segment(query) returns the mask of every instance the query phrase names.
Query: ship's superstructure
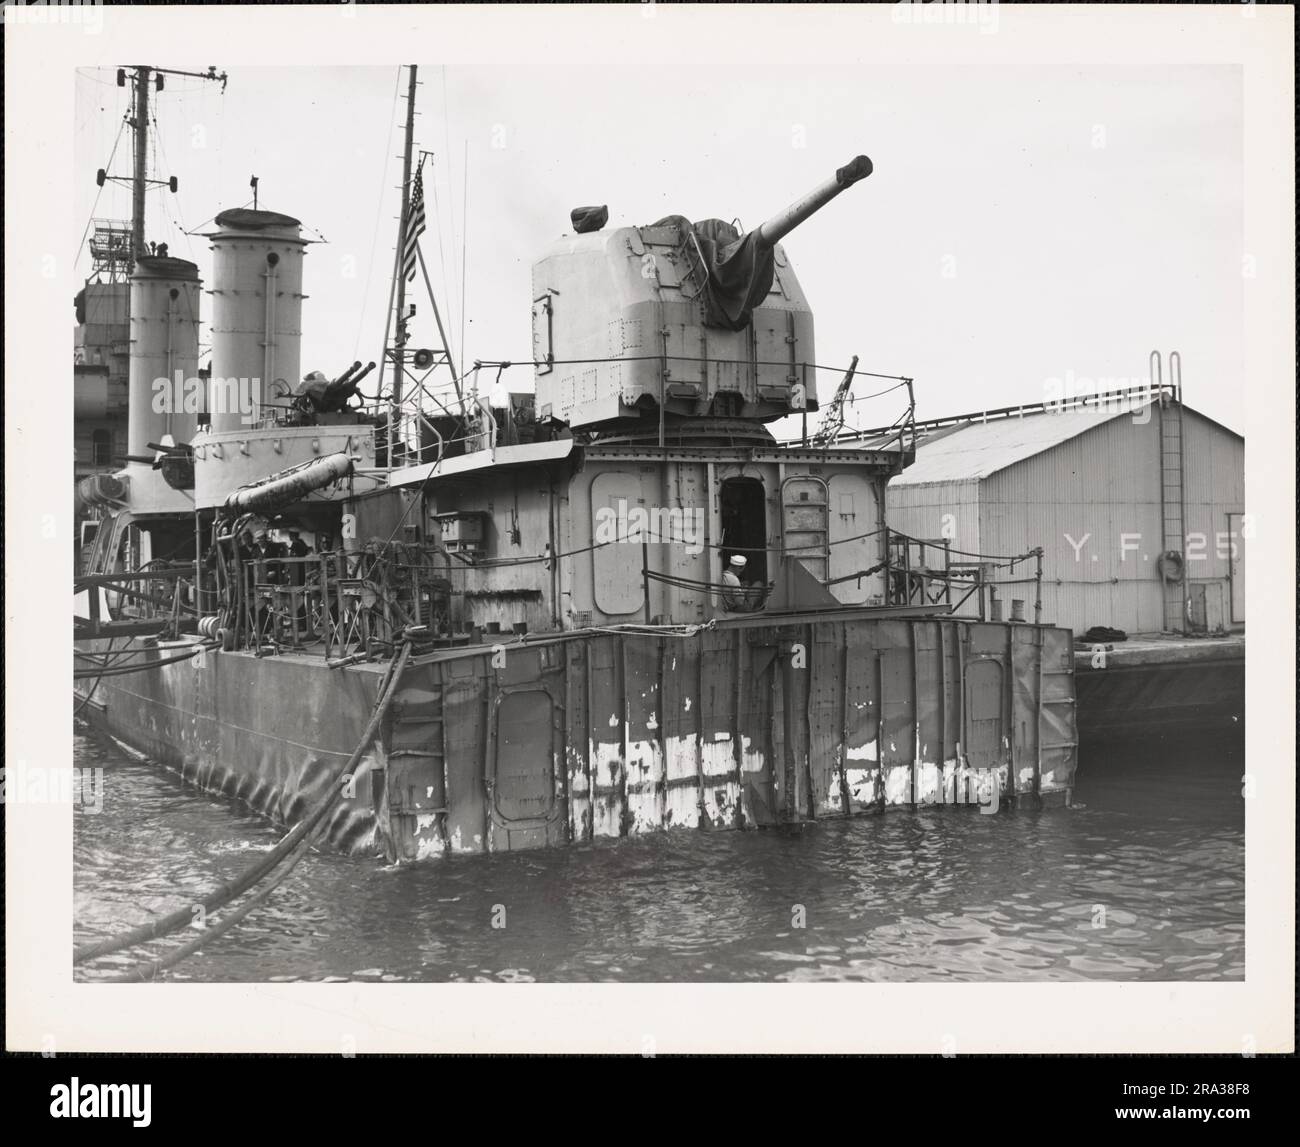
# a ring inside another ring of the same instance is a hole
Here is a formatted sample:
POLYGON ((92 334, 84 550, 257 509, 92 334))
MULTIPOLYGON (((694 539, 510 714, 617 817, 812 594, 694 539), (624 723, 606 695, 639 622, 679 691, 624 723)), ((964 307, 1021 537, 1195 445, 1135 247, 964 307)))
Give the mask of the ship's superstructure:
POLYGON ((297 218, 243 207, 217 215, 212 233, 212 372, 191 393, 198 270, 178 259, 139 257, 131 279, 131 454, 149 457, 82 490, 104 518, 84 573, 81 636, 102 655, 107 641, 141 641, 137 673, 85 678, 84 711, 128 743, 288 824, 296 821, 356 742, 400 646, 411 651, 360 783, 331 819, 335 842, 400 858, 542 846, 677 827, 755 828, 902 806, 1069 798, 1075 762, 1070 635, 1046 625, 953 617, 951 587, 922 602, 896 591, 883 488, 912 458, 905 432, 871 450, 775 441, 767 424, 818 409, 812 314, 781 240, 803 221, 872 172, 864 155, 747 235, 718 220, 669 219, 605 230, 605 209, 575 210, 574 227, 533 265, 534 390, 495 407, 453 377, 457 402, 420 403, 428 387, 418 371, 451 358, 409 348, 399 314, 392 390, 366 401, 358 388, 375 364, 302 377, 300 337, 307 245, 297 218), (153 404, 155 379, 176 379, 181 406, 153 404))
POLYGON ((78 480, 110 467, 114 458, 125 453, 128 400, 129 312, 129 276, 134 265, 128 226, 102 219, 91 219, 87 245, 91 260, 91 274, 73 301, 77 323, 74 340, 74 396, 76 464, 75 475, 78 480))

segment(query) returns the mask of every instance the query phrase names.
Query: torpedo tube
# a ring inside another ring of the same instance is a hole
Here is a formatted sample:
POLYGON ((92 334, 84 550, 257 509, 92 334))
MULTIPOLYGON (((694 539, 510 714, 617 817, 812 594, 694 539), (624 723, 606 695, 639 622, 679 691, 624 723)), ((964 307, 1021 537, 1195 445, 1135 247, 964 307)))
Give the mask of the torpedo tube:
POLYGON ((308 494, 350 474, 354 463, 349 455, 338 453, 317 460, 294 472, 258 485, 236 490, 225 499, 224 508, 231 512, 265 511, 300 500, 308 494))

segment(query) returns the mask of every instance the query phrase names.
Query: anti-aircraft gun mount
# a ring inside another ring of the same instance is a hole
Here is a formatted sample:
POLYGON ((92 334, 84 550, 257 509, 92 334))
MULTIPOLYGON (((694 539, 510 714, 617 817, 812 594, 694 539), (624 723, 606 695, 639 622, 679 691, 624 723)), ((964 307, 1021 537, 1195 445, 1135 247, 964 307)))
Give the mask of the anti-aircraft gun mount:
POLYGON ((355 409, 349 405, 351 398, 358 396, 360 383, 377 366, 373 360, 364 366, 358 359, 337 378, 332 381, 318 371, 314 371, 305 377, 296 389, 292 404, 292 408, 296 414, 309 423, 324 415, 338 415, 355 413, 355 409))
POLYGON ((533 341, 539 418, 557 418, 576 430, 634 432, 657 420, 660 435, 667 420, 721 418, 762 422, 817 409, 812 312, 779 241, 802 222, 873 170, 867 156, 857 156, 832 176, 755 229, 743 235, 731 224, 713 218, 694 223, 676 214, 647 226, 592 230, 586 208, 577 234, 563 237, 533 266, 533 341))

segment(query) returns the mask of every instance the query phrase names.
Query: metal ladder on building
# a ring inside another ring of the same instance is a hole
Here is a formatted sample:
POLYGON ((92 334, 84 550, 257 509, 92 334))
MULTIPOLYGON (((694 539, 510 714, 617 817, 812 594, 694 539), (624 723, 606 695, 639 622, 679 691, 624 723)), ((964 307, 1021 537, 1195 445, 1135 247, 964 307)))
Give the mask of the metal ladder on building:
POLYGON ((1176 554, 1184 569, 1184 577, 1172 580, 1165 576, 1165 561, 1160 566, 1163 594, 1163 629, 1167 632, 1185 632, 1187 628, 1185 580, 1185 538, 1184 444, 1181 395, 1181 360, 1178 351, 1170 351, 1171 389, 1167 392, 1162 384, 1160 352, 1152 351, 1151 361, 1158 403, 1162 535, 1161 555, 1176 554))

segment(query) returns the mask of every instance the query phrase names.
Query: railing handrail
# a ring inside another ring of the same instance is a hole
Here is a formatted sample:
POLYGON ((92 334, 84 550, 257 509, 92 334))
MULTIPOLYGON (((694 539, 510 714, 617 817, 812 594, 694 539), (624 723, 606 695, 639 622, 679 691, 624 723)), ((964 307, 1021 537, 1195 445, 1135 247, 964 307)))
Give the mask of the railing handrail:
POLYGON ((1034 623, 1041 624, 1044 549, 1040 546, 1019 555, 990 555, 954 549, 948 539, 919 539, 895 530, 888 530, 886 549, 887 594, 897 598, 901 592, 904 604, 910 603, 916 592, 927 597, 926 584, 942 584, 944 599, 956 612, 973 595, 977 595, 979 620, 985 620, 986 607, 998 599, 994 587, 1004 585, 1035 584, 1034 623), (908 564, 912 546, 919 546, 923 559, 926 546, 940 549, 945 557, 942 570, 908 564), (1031 559, 1035 562, 1034 576, 1025 578, 995 578, 988 575, 1004 567, 1014 574, 1017 566, 1031 559), (953 585, 963 589, 969 580, 970 587, 955 604, 951 602, 953 585), (970 562, 951 562, 953 554, 978 559, 970 562), (893 559, 900 548, 903 565, 894 564, 893 559))
MULTIPOLYGON (((1023 403, 1010 406, 916 421, 912 424, 916 430, 937 429, 965 423, 976 424, 1081 407, 1108 405, 1123 399, 1139 397, 1154 398, 1167 394, 1177 398, 1174 386, 1169 383, 1147 383, 1118 390, 1074 395, 1040 402, 1023 403)), ((898 428, 892 424, 890 426, 862 429, 840 435, 837 441, 850 441, 862 438, 888 435, 898 428)))

